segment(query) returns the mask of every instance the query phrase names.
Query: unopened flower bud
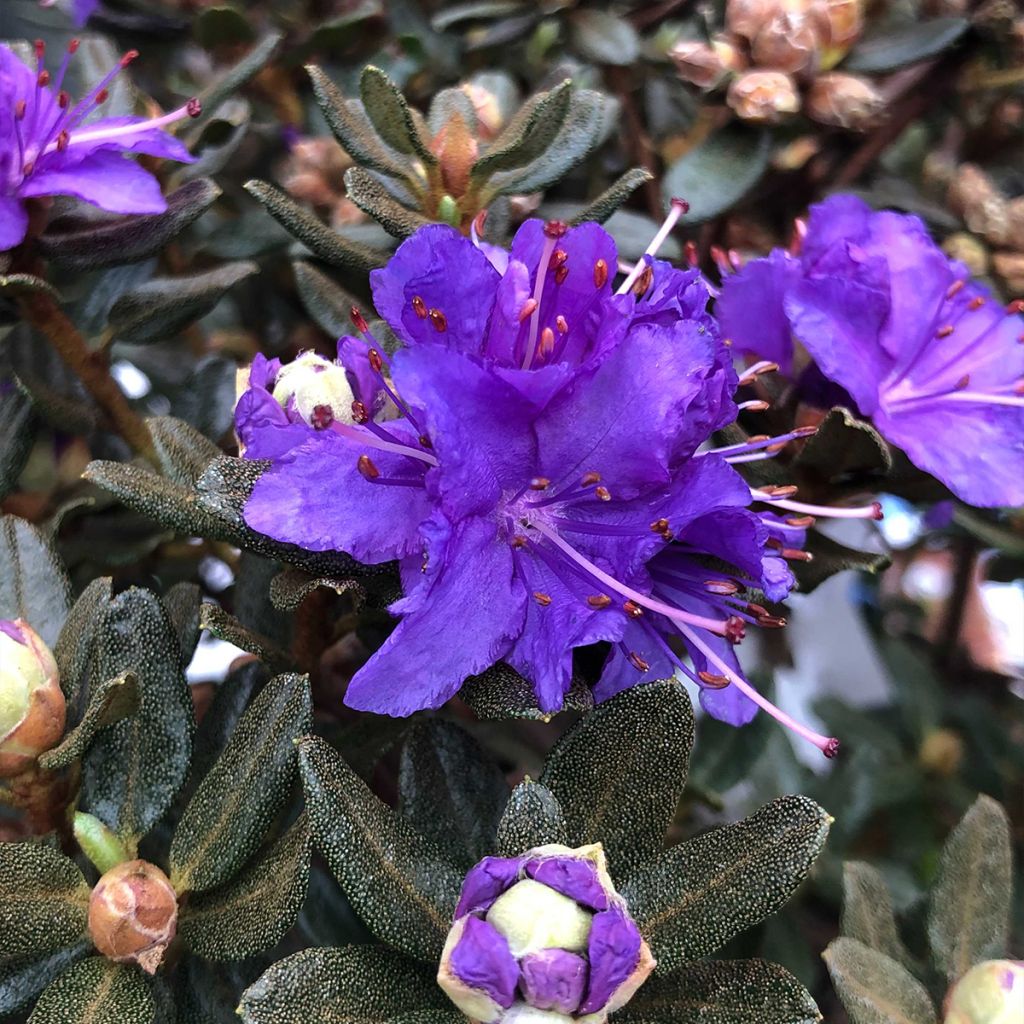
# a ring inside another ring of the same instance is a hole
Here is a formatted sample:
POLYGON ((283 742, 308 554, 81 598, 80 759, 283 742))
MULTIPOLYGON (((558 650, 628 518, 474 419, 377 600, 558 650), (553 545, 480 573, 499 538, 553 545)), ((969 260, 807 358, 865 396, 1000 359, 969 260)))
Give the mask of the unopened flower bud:
POLYGON ((720 37, 712 40, 710 45, 701 41, 685 40, 676 43, 671 49, 668 54, 675 64, 680 78, 689 83, 703 89, 710 89, 721 83, 729 73, 741 70, 744 62, 736 47, 729 40, 720 37))
POLYGON ((863 30, 864 22, 864 0, 813 0, 811 13, 818 25, 821 50, 819 60, 819 66, 826 70, 834 66, 840 61, 859 38, 863 30))
POLYGON ((918 756, 919 764, 926 772, 946 778, 953 777, 961 764, 964 752, 964 743, 957 733, 948 729, 934 729, 926 735, 921 745, 918 756))
POLYGON ((819 35, 817 23, 803 10, 782 9, 777 12, 761 25, 751 39, 751 54, 754 64, 760 67, 795 74, 799 74, 816 64, 819 45, 819 35))
POLYGON ((655 967, 650 951, 608 876, 601 845, 572 849, 556 844, 534 849, 517 858, 487 857, 467 874, 438 973, 439 984, 464 1014, 483 1024, 567 1024, 574 1021, 603 1024, 609 1014, 625 1005, 655 967))
POLYGON ((731 84, 727 94, 727 104, 744 120, 761 123, 779 123, 786 116, 800 110, 800 99, 793 79, 788 75, 780 72, 762 71, 751 71, 738 76, 731 84))
POLYGON ((805 108, 807 115, 820 123, 858 131, 866 129, 876 122, 885 105, 885 99, 868 80, 855 75, 833 72, 818 76, 811 86, 807 96, 805 108))
POLYGON ((48 647, 26 622, 18 620, 0 620, 0 778, 8 778, 20 774, 31 766, 39 755, 50 749, 59 742, 63 734, 66 714, 65 699, 60 687, 57 665, 48 647))
POLYGON ((982 962, 970 969, 956 984, 947 997, 944 1024, 1019 1024, 1024 1003, 1024 962, 1003 960, 982 962))
POLYGON ((99 880, 91 894, 88 911, 88 926, 90 937, 99 952, 113 961, 134 963, 150 974, 155 974, 176 932, 178 907, 176 894, 166 875, 153 864, 141 859, 120 864, 105 873, 99 880))
POLYGON ((273 396, 288 412, 317 429, 326 429, 336 420, 350 425, 353 421, 352 412, 353 393, 344 367, 308 350, 290 363, 281 367, 274 382, 273 396))

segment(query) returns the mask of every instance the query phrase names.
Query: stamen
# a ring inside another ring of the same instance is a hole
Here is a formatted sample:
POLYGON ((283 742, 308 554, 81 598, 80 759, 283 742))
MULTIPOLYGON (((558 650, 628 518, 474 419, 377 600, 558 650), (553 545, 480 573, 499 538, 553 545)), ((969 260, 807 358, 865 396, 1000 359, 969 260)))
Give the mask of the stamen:
POLYGON ((700 671, 698 674, 699 680, 712 689, 722 689, 726 687, 731 683, 727 676, 714 674, 706 671, 700 671))
POLYGON ((754 500, 766 502, 789 511, 827 518, 866 519, 882 520, 883 516, 882 505, 878 502, 874 502, 869 505, 849 508, 828 507, 793 501, 772 496, 764 490, 752 490, 751 495, 754 500))
POLYGON ((936 333, 936 338, 942 339, 951 335, 954 331, 954 325, 948 324, 940 328, 936 333))
POLYGON ((532 315, 537 308, 538 304, 534 298, 529 298, 525 302, 518 315, 519 322, 522 323, 532 315))
POLYGON ((529 486, 530 490, 541 491, 547 490, 550 485, 550 479, 543 477, 536 477, 531 479, 529 486))
MULTIPOLYGON (((675 226, 681 216, 688 211, 689 205, 685 200, 675 197, 671 199, 670 209, 664 221, 653 239, 646 249, 644 255, 654 257, 675 226)), ((646 261, 642 256, 615 293, 624 295, 631 288, 643 269, 647 267, 646 261)))
POLYGON ((567 263, 568 255, 567 250, 559 249, 555 249, 549 260, 548 267, 549 271, 556 271, 567 263))
POLYGON ((602 485, 595 488, 595 495, 600 501, 607 502, 611 500, 611 494, 605 486, 602 485))
POLYGON ((562 221, 548 221, 544 227, 545 242, 538 262, 533 299, 535 305, 530 314, 531 319, 529 335, 521 368, 529 370, 535 354, 539 331, 540 308, 549 265, 558 238, 565 234, 567 227, 562 221))
POLYGON ((623 609, 631 618, 640 618, 643 614, 643 608, 631 600, 627 600, 623 605, 623 609))
POLYGON ((562 315, 558 315, 555 321, 556 329, 563 335, 568 333, 569 327, 565 317, 562 315))
POLYGON ((355 422, 359 424, 366 424, 370 418, 369 413, 364 403, 354 399, 351 405, 352 416, 355 422))
POLYGON ((595 262, 593 274, 594 284, 596 288, 601 289, 606 283, 608 279, 608 266, 606 261, 602 257, 595 262))
MULTIPOLYGON (((367 322, 359 307, 353 305, 350 309, 349 313, 352 323, 360 333, 368 333, 369 327, 367 322)), ((379 371, 379 367, 374 368, 379 371)))
POLYGON ((367 480, 375 480, 380 477, 380 472, 378 468, 368 456, 364 454, 358 457, 357 464, 358 472, 367 480))
POLYGON ((547 360, 554 351, 555 343, 555 338, 553 330, 549 327, 545 327, 541 333, 538 355, 541 359, 547 360))
POLYGON ((368 352, 368 360, 372 370, 379 375, 382 371, 383 365, 383 360, 380 352, 375 348, 370 348, 368 352))
POLYGON ((650 670, 650 664, 645 660, 635 651, 630 651, 627 656, 628 661, 640 672, 644 673, 650 670))
POLYGON ((590 595, 586 599, 587 604, 592 608, 598 610, 602 610, 610 606, 612 602, 610 597, 605 594, 590 595))
MULTIPOLYGON (((172 124, 185 118, 197 116, 199 111, 197 103, 191 102, 168 114, 142 122, 89 131, 73 132, 70 137, 70 146, 86 143, 101 142, 133 135, 143 130, 159 128, 172 124)), ((51 142, 42 152, 47 153, 54 151, 56 144, 51 142)), ((103 99, 97 94, 95 103, 102 103, 103 99)), ((73 121, 80 120, 74 117, 73 121)))
POLYGON ((653 282, 653 268, 649 266, 645 267, 632 287, 634 293, 638 299, 643 297, 650 288, 653 282))
POLYGON ((580 485, 585 488, 592 486, 600 482, 601 478, 601 474, 595 471, 589 471, 580 479, 580 485))
POLYGON ((420 319, 426 319, 428 316, 427 308, 423 299, 418 295, 413 297, 411 304, 415 314, 420 319))
POLYGON ((368 447, 411 457, 419 460, 431 466, 439 465, 437 458, 429 453, 395 441, 390 441, 375 435, 369 431, 369 424, 363 429, 359 429, 336 420, 331 427, 339 434, 368 447))
POLYGON ((562 263, 554 272, 554 278, 556 285, 560 285, 564 284, 569 272, 567 264, 562 263))
POLYGON ((737 407, 739 411, 746 411, 759 412, 768 410, 771 406, 771 402, 760 400, 752 400, 739 403, 737 407))
POLYGON ((546 607, 551 605, 552 601, 551 596, 546 593, 538 591, 534 591, 532 595, 539 605, 546 607))
POLYGON ((432 324, 438 333, 443 333, 447 327, 447 320, 445 314, 437 308, 434 308, 429 311, 429 317, 432 324))
POLYGON ((705 590, 717 596, 732 596, 738 593, 740 589, 738 585, 730 581, 724 580, 709 580, 704 583, 705 590))
POLYGON ((742 454, 768 448, 783 447, 792 440, 800 439, 813 436, 819 429, 815 426, 798 427, 786 434, 776 436, 762 435, 753 435, 744 442, 718 448, 711 448, 698 453, 700 455, 715 454, 724 456, 736 454, 742 454))
POLYGON ((754 382, 758 376, 768 373, 778 371, 779 367, 777 363, 766 360, 755 363, 745 370, 738 382, 738 386, 743 386, 748 385, 754 382))

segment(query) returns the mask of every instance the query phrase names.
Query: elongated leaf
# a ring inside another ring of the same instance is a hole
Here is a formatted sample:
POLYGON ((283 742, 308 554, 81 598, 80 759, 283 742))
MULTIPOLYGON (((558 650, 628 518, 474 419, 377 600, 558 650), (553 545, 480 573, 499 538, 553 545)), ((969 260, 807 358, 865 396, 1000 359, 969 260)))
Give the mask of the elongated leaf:
POLYGON ((712 954, 738 933, 759 922, 783 905, 806 875, 825 842, 830 818, 816 803, 804 797, 790 796, 773 801, 745 820, 713 830, 666 851, 631 877, 620 889, 663 972, 712 954))
POLYGON ((6 966, 31 957, 42 957, 74 943, 85 935, 90 889, 75 863, 55 850, 40 843, 6 843, 0 843, 0 965, 6 966))
POLYGON ((903 966, 884 954, 871 949, 855 939, 843 937, 831 943, 823 955, 834 985, 853 1024, 935 1024, 936 1013, 926 990, 903 966))
POLYGON ((188 668, 199 642, 200 630, 201 591, 199 585, 187 581, 183 581, 172 586, 163 597, 163 603, 179 641, 180 664, 184 671, 188 668))
POLYGON ((678 681, 670 680, 631 688, 599 706, 567 732, 551 752, 540 781, 551 790, 565 814, 571 845, 580 845, 599 841, 604 845, 612 876, 625 879, 660 851, 686 781, 694 724, 690 700, 678 681))
POLYGON ((149 980, 135 968, 95 956, 79 962, 63 973, 42 993, 29 1019, 29 1024, 152 1024, 155 1008, 149 980))
POLYGON ((48 645, 55 645, 70 605, 69 585, 62 565, 54 549, 33 525, 15 516, 5 515, 0 520, 0 618, 25 620, 48 645))
POLYGON ((177 891, 207 891, 229 880, 259 846, 268 825, 279 811, 296 777, 295 740, 310 729, 312 710, 308 678, 296 675, 281 675, 266 685, 240 720, 222 755, 203 779, 180 819, 170 849, 171 879, 177 891))
POLYGON ((84 939, 75 944, 44 957, 31 957, 0 967, 0 1014, 12 1013, 30 1002, 52 981, 68 968, 94 951, 91 941, 84 939))
POLYGON ((62 689, 68 699, 69 706, 77 706, 85 682, 93 647, 93 637, 102 626, 111 597, 112 581, 110 577, 101 577, 92 581, 79 596, 66 619, 53 650, 54 656, 60 672, 62 689))
POLYGON ((992 798, 981 794, 952 833, 943 848, 938 874, 930 896, 928 935, 936 965, 952 983, 976 963, 1005 956, 1008 937, 1012 891, 1012 852, 1009 821, 1003 808, 992 798))
POLYGON ((417 156, 427 164, 434 165, 438 159, 430 150, 425 139, 421 135, 410 108, 399 90, 382 70, 372 65, 367 65, 360 76, 360 92, 364 108, 381 139, 389 146, 400 153, 417 156))
POLYGON ((653 179, 653 175, 646 169, 638 167, 627 171, 602 193, 590 202, 578 213, 571 220, 573 226, 589 221, 604 223, 619 209, 640 186, 653 179))
POLYGON ((28 396, 18 390, 11 390, 5 393, 0 404, 0 499, 14 490, 28 458, 36 432, 36 420, 32 410, 32 403, 28 396))
POLYGON ((392 235, 398 238, 408 237, 420 228, 432 222, 427 218, 403 205, 367 171, 358 167, 352 167, 347 170, 344 177, 348 198, 366 213, 374 218, 392 235))
MULTIPOLYGON (((480 674, 467 679, 459 693, 460 698, 482 719, 522 719, 548 721, 553 717, 551 713, 542 711, 539 706, 531 683, 507 664, 503 662, 498 662, 480 674)), ((587 711, 594 706, 592 691, 581 679, 574 679, 572 686, 565 698, 563 710, 587 711)))
POLYGON ((801 983, 780 966, 760 959, 698 963, 663 975, 659 970, 644 985, 623 1010, 616 1013, 615 1020, 621 1024, 738 1024, 741 1020, 762 1024, 816 1024, 821 1018, 814 1000, 801 983))
POLYGON ((462 880, 462 871, 451 864, 436 846, 414 830, 410 824, 381 802, 333 749, 320 739, 310 738, 300 743, 299 760, 314 839, 330 868, 361 919, 380 940, 416 958, 435 964, 443 947, 462 880))
POLYGON ((198 124, 203 124, 210 120, 226 99, 236 92, 255 76, 271 59, 282 37, 280 33, 271 33, 263 38, 234 66, 207 86, 199 96, 202 109, 198 124))
POLYGON ((271 603, 275 608, 283 610, 292 610, 298 607, 306 597, 321 588, 332 590, 337 594, 349 593, 357 605, 364 599, 365 593, 358 581, 350 579, 340 580, 327 577, 315 577, 296 569, 285 569, 272 578, 269 589, 269 596, 271 603))
POLYGON ((532 848, 553 843, 568 845, 569 835, 563 811, 554 795, 543 785, 527 778, 517 785, 510 796, 498 827, 496 846, 500 856, 517 856, 532 848))
POLYGON ((809 438, 793 462, 794 468, 818 481, 837 487, 852 484, 862 488, 868 482, 876 483, 887 475, 892 467, 892 456, 888 445, 873 427, 859 419, 846 408, 837 407, 832 409, 820 425, 816 434, 809 438))
POLYGON ((306 894, 309 873, 310 839, 308 824, 304 815, 285 835, 226 885, 208 892, 194 894, 184 906, 179 921, 179 933, 195 954, 212 960, 235 960, 247 958, 274 946, 295 922, 306 894))
POLYGON ((888 889, 880 873, 869 864, 857 861, 844 863, 843 880, 843 908, 841 930, 843 936, 855 939, 874 950, 883 953, 908 967, 912 966, 912 959, 899 936, 888 889))
POLYGON ((855 570, 875 575, 886 569, 892 560, 884 552, 872 551, 861 551, 842 544, 815 530, 808 532, 805 548, 812 555, 813 561, 794 563, 794 571, 798 584, 797 589, 802 593, 809 593, 837 573, 848 570, 855 570))
POLYGON ((204 603, 200 610, 200 626, 216 637, 255 655, 277 671, 285 671, 293 665, 291 657, 268 638, 245 627, 233 616, 218 606, 210 603, 204 603))
POLYGON ((351 309, 357 304, 356 299, 307 261, 297 260, 292 264, 297 288, 306 310, 319 326, 331 337, 340 337, 353 329, 350 317, 351 309))
POLYGON ((308 949, 276 963, 254 984, 243 993, 239 1010, 243 1024, 459 1024, 466 1020, 453 1006, 436 983, 436 968, 410 960, 393 950, 376 946, 349 946, 338 949, 308 949))
POLYGON ((452 723, 434 719, 415 724, 409 732, 403 751, 399 781, 400 811, 422 834, 435 842, 457 862, 470 866, 493 851, 498 824, 509 795, 503 774, 466 732, 452 723))
POLYGON ((934 56, 951 47, 970 26, 969 19, 961 17, 944 17, 912 22, 897 28, 888 27, 883 34, 861 40, 843 63, 843 70, 864 73, 875 73, 884 72, 934 56))
POLYGON ((615 65, 630 65, 638 59, 640 48, 640 40, 634 28, 624 17, 614 15, 606 11, 587 9, 574 11, 570 20, 573 43, 586 58, 594 62, 615 65))

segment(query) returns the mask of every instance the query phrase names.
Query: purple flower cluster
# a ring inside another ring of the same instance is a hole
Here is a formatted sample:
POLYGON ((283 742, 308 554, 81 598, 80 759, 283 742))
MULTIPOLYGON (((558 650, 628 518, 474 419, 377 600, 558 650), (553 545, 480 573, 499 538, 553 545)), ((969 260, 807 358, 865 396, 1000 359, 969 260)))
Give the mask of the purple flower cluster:
POLYGON ((856 197, 839 195, 813 207, 798 257, 778 249, 766 258, 753 261, 725 279, 717 310, 724 334, 738 350, 777 362, 787 372, 793 364, 793 337, 804 346, 825 376, 843 387, 861 414, 871 418, 886 439, 904 450, 918 467, 934 475, 965 501, 978 506, 1024 505, 1024 323, 1019 302, 1006 309, 983 287, 971 281, 966 267, 944 256, 918 218, 891 212, 874 212, 856 197))
POLYGON ((600 845, 575 849, 554 845, 537 848, 515 858, 486 857, 466 877, 438 974, 439 984, 466 1015, 482 1024, 513 1024, 517 1021, 544 1020, 552 1023, 585 1020, 590 1024, 600 1024, 630 999, 656 966, 649 949, 609 878, 600 845))
POLYGON ((836 744, 793 723, 748 685, 732 651, 747 626, 782 624, 745 594, 749 588, 781 600, 794 585, 785 558, 801 541, 803 520, 750 509, 754 500, 801 514, 807 509, 769 491, 753 492, 729 463, 758 457, 795 434, 717 450, 708 446, 712 433, 735 420, 737 376, 706 307, 709 296, 698 274, 645 256, 613 292, 618 256, 612 238, 594 223, 575 227, 533 220, 520 227, 509 252, 480 247, 445 225, 425 227, 402 245, 388 265, 370 275, 376 308, 405 345, 390 359, 355 310, 360 335, 340 339, 337 364, 308 355, 305 373, 258 358, 235 419, 246 456, 273 460, 244 508, 247 524, 270 537, 314 550, 340 549, 369 564, 399 560, 405 595, 390 608, 400 623, 350 684, 345 702, 359 709, 400 716, 445 703, 467 678, 503 659, 531 681, 542 712, 558 711, 572 680, 573 649, 604 641, 611 649, 594 693, 601 700, 637 683, 681 673, 699 685, 705 710, 736 725, 748 722, 760 705, 830 753, 836 744))
POLYGON ((89 120, 106 100, 111 82, 138 54, 132 50, 76 104, 62 88, 64 77, 79 42, 71 42, 55 75, 44 67, 45 48, 42 42, 36 42, 36 69, 29 68, 8 48, 0 45, 0 252, 14 247, 23 240, 28 228, 27 200, 56 195, 70 195, 114 213, 151 214, 163 212, 167 207, 156 177, 124 155, 131 152, 192 163, 193 158, 184 145, 162 129, 171 123, 199 113, 197 100, 167 115, 149 120, 135 117, 111 117, 89 120))

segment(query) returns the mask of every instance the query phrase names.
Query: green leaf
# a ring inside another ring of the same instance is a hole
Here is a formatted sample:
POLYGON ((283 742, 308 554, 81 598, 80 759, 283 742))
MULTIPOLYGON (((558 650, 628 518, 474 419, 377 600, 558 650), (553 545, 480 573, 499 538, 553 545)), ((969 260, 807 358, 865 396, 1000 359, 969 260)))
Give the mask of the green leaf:
POLYGON ((199 95, 202 111, 198 120, 199 125, 209 121, 224 102, 257 75, 273 56, 282 37, 281 33, 271 33, 262 39, 235 65, 208 85, 199 95))
POLYGON ((834 985, 853 1024, 936 1024, 936 1013, 927 991, 903 966, 884 954, 871 949, 855 939, 842 937, 830 943, 823 956, 834 985))
POLYGON ((115 867, 132 859, 131 855, 117 836, 95 816, 76 810, 73 816, 73 835, 81 851, 90 861, 101 876, 115 867))
POLYGON ((356 299, 307 261, 297 259, 292 265, 298 292, 306 310, 321 329, 333 337, 339 337, 350 332, 352 328, 350 314, 353 307, 358 305, 356 299))
POLYGON ((254 36, 254 30, 249 20, 239 11, 229 6, 220 5, 203 10, 195 17, 192 28, 194 36, 202 47, 209 49, 224 45, 243 44, 252 40, 254 36))
POLYGON ((350 946, 338 949, 309 949, 286 958, 273 965, 259 980, 243 993, 238 1011, 244 1024, 464 1024, 466 1018, 453 1007, 436 982, 436 966, 419 964, 390 949, 374 946, 350 946))
POLYGON ((757 182, 767 168, 771 149, 771 134, 765 130, 734 124, 717 132, 695 148, 686 153, 667 169, 663 178, 663 201, 667 207, 673 197, 682 198, 690 204, 686 224, 691 225, 705 221, 724 213, 738 203, 757 182))
MULTIPOLYGON (((481 674, 469 677, 459 692, 459 697, 482 719, 522 719, 548 721, 553 717, 553 713, 543 712, 538 705, 532 684, 504 662, 499 662, 481 674)), ((572 687, 565 698, 562 710, 586 711, 593 707, 593 698, 590 689, 580 680, 574 679, 572 687)))
POLYGON ((413 829, 411 825, 381 802, 332 748, 315 737, 300 743, 299 760, 314 839, 338 882, 363 922, 380 940, 416 958, 436 964, 448 932, 462 879, 462 871, 451 864, 436 846, 413 829))
POLYGON ((82 807, 111 827, 129 846, 138 839, 165 813, 187 773, 192 744, 193 717, 192 700, 181 668, 178 637, 162 605, 152 592, 132 587, 107 602, 93 638, 89 667, 90 679, 108 680, 128 671, 136 677, 139 696, 138 712, 97 733, 83 761, 82 807))
POLYGON ((689 698, 679 681, 667 680, 630 688, 596 707, 561 738, 549 755, 540 781, 554 794, 565 815, 571 846, 602 842, 613 878, 627 878, 662 849, 666 832, 684 788, 694 733, 694 720, 689 698))
POLYGON ((856 940, 906 966, 912 966, 912 959, 899 936, 888 888, 881 874, 868 863, 850 860, 843 865, 843 907, 841 929, 842 935, 856 940))
POLYGON ((1005 957, 1008 938, 1012 895, 1012 850, 1009 820, 1003 808, 992 798, 981 794, 950 835, 942 851, 937 878, 931 890, 928 920, 928 935, 935 964, 952 983, 977 962, 1005 957))
POLYGON ((24 273, 16 273, 14 274, 0 274, 0 295, 15 295, 27 293, 43 293, 60 302, 62 298, 60 292, 49 283, 43 279, 33 275, 24 273))
POLYGON ((178 926, 180 935, 196 955, 215 960, 235 960, 248 958, 276 945, 294 923, 305 898, 309 873, 310 835, 307 821, 303 815, 289 831, 226 885, 211 891, 193 894, 182 908, 178 926))
POLYGON ((969 19, 961 17, 945 17, 911 22, 898 28, 887 27, 884 33, 863 39, 854 48, 843 63, 841 70, 862 73, 876 73, 885 72, 932 57, 951 47, 969 27, 969 19))
POLYGON ((28 1020, 28 1024, 152 1024, 155 1010, 150 984, 138 969, 95 956, 79 962, 63 973, 43 991, 28 1020))
POLYGON ((326 577, 315 577, 294 568, 288 568, 275 575, 271 581, 269 589, 269 598, 274 607, 281 610, 294 610, 311 594, 321 588, 328 589, 339 595, 349 593, 357 604, 362 601, 365 595, 362 587, 357 580, 349 579, 342 580, 326 577))
POLYGON ((201 178, 189 182, 167 197, 167 210, 161 215, 122 217, 63 232, 49 232, 38 238, 39 249, 47 259, 72 270, 88 270, 135 262, 156 255, 170 241, 182 232, 214 203, 222 192, 211 179, 201 178))
POLYGON ((876 575, 889 566, 891 559, 883 552, 862 551, 848 547, 815 530, 810 530, 807 535, 805 550, 812 555, 812 561, 791 563, 800 593, 809 593, 837 573, 848 570, 855 570, 876 575))
POLYGON ((837 407, 831 410, 819 426, 817 432, 806 441, 793 463, 794 469, 832 487, 875 485, 888 474, 892 467, 892 455, 886 442, 871 425, 859 419, 848 409, 837 407))
POLYGON ((381 266, 387 261, 388 256, 386 252, 345 238, 332 230, 311 213, 298 205, 283 192, 270 184, 257 180, 245 182, 244 188, 265 207, 269 213, 314 255, 332 265, 360 272, 366 272, 381 266))
POLYGON ((228 290, 241 281, 259 271, 258 265, 248 260, 226 264, 206 272, 170 278, 153 278, 118 298, 109 311, 108 322, 118 341, 135 344, 146 343, 171 337, 212 310, 228 290))
POLYGON ((170 849, 171 880, 177 892, 210 890, 226 882, 250 858, 259 845, 270 823, 280 810, 294 782, 296 769, 295 740, 310 729, 312 712, 308 677, 283 674, 267 684, 242 716, 223 753, 200 784, 179 820, 170 849))
POLYGON ((422 137, 411 110, 401 92, 381 69, 372 65, 366 65, 360 77, 360 94, 367 115, 382 140, 393 149, 403 154, 417 156, 428 165, 435 165, 438 159, 430 150, 426 140, 422 137))
POLYGON ((73 729, 67 733, 60 744, 40 756, 38 762, 44 770, 53 771, 66 767, 81 757, 97 734, 103 729, 135 713, 139 702, 138 684, 135 675, 129 670, 111 679, 104 681, 93 687, 83 717, 73 729))
POLYGON ((634 191, 647 182, 653 180, 653 175, 644 168, 636 167, 625 172, 608 188, 588 204, 572 218, 570 225, 574 226, 586 222, 604 223, 627 201, 634 191))
POLYGON ((699 963, 665 974, 658 970, 642 987, 624 1009, 615 1013, 616 1024, 737 1024, 741 1021, 755 1021, 759 1024, 817 1024, 821 1017, 813 998, 800 982, 780 966, 762 960, 752 959, 699 963))
POLYGON ((101 577, 92 581, 79 596, 65 620, 53 650, 60 674, 62 688, 70 706, 77 705, 82 692, 92 652, 94 636, 101 628, 111 597, 112 581, 110 577, 101 577))
POLYGON ((36 422, 30 398, 19 390, 12 390, 5 394, 0 405, 0 499, 14 491, 31 451, 36 432, 36 422))
POLYGON ((148 417, 146 423, 152 437, 161 470, 165 476, 176 483, 188 486, 195 484, 213 460, 220 457, 222 453, 218 447, 188 423, 174 416, 148 417))
POLYGON ((245 627, 233 616, 217 605, 205 602, 200 608, 200 626, 217 638, 232 644, 260 658, 276 671, 284 672, 293 667, 293 660, 288 653, 280 648, 269 638, 245 627))
POLYGON ((53 953, 85 936, 87 925, 87 911, 90 889, 74 862, 48 846, 31 842, 2 842, 0 846, 0 965, 7 966, 29 957, 38 958, 53 953))
POLYGON ((392 235, 404 239, 432 221, 399 202, 371 173, 360 167, 352 167, 345 172, 344 179, 348 198, 362 210, 376 220, 392 235))
POLYGON ((10 514, 0 517, 0 618, 11 619, 21 618, 50 646, 55 644, 70 607, 69 584, 59 557, 51 545, 36 528, 26 521, 10 514))
POLYGON ((94 951, 91 941, 84 939, 74 945, 60 950, 42 958, 34 957, 5 966, 0 967, 0 1015, 12 1013, 31 1001, 54 979, 69 967, 94 951))
POLYGON ((192 659, 200 637, 200 625, 201 591, 199 585, 186 581, 182 581, 172 586, 163 597, 163 603, 179 641, 180 662, 182 669, 186 670, 192 659))
POLYGON ((532 848, 553 843, 568 845, 569 837, 564 814, 555 797, 544 785, 534 782, 527 777, 512 792, 498 826, 496 842, 497 853, 501 856, 517 856, 532 848))
POLYGON ((808 871, 824 845, 830 818, 816 803, 804 797, 788 796, 773 801, 743 821, 717 828, 668 850, 635 874, 620 889, 663 972, 670 970, 712 954, 734 936, 769 916, 786 903, 808 871))
POLYGON ((624 66, 636 63, 640 52, 640 39, 632 25, 625 18, 597 9, 576 10, 570 17, 572 42, 584 57, 596 63, 624 66))
POLYGON ((400 812, 421 833, 447 852, 454 862, 470 866, 493 851, 498 824, 509 795, 503 773, 464 730, 453 724, 435 718, 413 724, 403 748, 399 779, 400 812))

